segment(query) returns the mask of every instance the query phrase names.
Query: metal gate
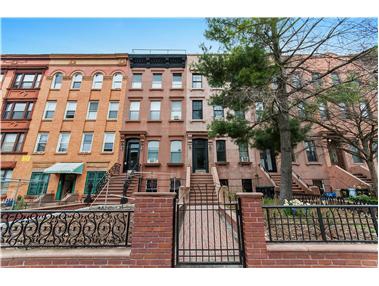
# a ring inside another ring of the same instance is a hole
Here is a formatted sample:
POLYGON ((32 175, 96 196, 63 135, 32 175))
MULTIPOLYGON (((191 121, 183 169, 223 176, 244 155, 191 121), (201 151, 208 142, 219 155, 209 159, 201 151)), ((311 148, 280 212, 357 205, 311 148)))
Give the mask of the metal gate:
POLYGON ((239 201, 233 196, 227 192, 227 189, 221 188, 216 192, 213 186, 201 186, 191 187, 191 191, 185 196, 179 199, 176 205, 176 213, 175 222, 176 226, 175 237, 175 266, 178 267, 215 266, 223 266, 232 265, 244 267, 244 253, 240 207, 239 201))

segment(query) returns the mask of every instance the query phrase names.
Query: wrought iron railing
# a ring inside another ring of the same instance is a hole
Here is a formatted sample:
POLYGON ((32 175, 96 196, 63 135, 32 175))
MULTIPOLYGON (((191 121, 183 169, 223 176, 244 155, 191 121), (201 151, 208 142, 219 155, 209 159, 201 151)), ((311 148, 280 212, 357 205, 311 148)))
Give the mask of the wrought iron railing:
POLYGON ((115 163, 104 175, 99 181, 94 188, 95 190, 96 191, 91 193, 95 194, 98 194, 106 185, 112 176, 120 174, 121 166, 121 164, 117 163, 115 163))
POLYGON ((54 247, 65 247, 69 248, 82 247, 123 247, 131 245, 131 238, 133 226, 134 210, 82 210, 80 211, 5 211, 1 212, 0 231, 1 229, 0 246, 3 248, 15 247, 19 248, 54 247))
POLYGON ((349 200, 348 198, 340 197, 317 196, 315 196, 317 195, 293 195, 293 199, 297 199, 303 202, 303 203, 307 203, 317 205, 368 205, 369 203, 359 200, 349 200))
POLYGON ((307 206, 263 206, 265 218, 266 239, 271 242, 360 242, 377 243, 378 239, 378 230, 377 225, 378 207, 373 205, 336 205, 330 206, 311 205, 307 206))

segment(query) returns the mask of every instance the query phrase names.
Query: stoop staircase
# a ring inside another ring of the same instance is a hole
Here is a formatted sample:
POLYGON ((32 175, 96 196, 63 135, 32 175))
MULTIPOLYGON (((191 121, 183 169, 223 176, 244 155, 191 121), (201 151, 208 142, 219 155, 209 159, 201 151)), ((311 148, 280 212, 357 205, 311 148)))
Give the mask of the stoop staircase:
POLYGON ((215 187, 212 175, 208 173, 191 173, 190 185, 189 200, 190 204, 210 204, 217 203, 218 199, 215 191, 215 187))
POLYGON ((372 180, 363 174, 361 173, 353 173, 354 176, 365 182, 370 185, 372 185, 372 180))
MULTIPOLYGON (((292 188, 293 194, 295 194, 304 195, 305 193, 300 186, 301 185, 298 185, 296 181, 292 180, 292 188)), ((281 175, 280 173, 270 173, 270 176, 277 186, 280 187, 280 183, 281 175)))

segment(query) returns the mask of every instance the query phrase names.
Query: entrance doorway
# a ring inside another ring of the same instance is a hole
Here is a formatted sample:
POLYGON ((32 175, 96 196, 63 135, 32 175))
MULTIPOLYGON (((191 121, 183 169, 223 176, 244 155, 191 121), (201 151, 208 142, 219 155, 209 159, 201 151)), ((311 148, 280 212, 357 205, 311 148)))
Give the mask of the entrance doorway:
POLYGON ((265 150, 260 152, 260 162, 262 167, 268 172, 277 172, 276 160, 274 151, 271 149, 267 149, 265 150))
POLYGON ((77 175, 75 174, 60 174, 60 177, 58 185, 58 189, 56 195, 56 200, 60 200, 70 193, 74 193, 76 178, 77 175))
POLYGON ((193 139, 192 142, 192 156, 193 172, 204 172, 208 173, 209 172, 208 161, 208 140, 206 139, 193 139))
POLYGON ((328 142, 328 149, 331 162, 332 165, 337 165, 343 169, 346 169, 345 162, 342 149, 339 146, 338 142, 335 141, 331 139, 329 139, 328 142))
POLYGON ((139 159, 140 147, 140 143, 138 139, 130 139, 126 142, 125 157, 123 171, 123 172, 127 172, 129 170, 138 170, 139 159))

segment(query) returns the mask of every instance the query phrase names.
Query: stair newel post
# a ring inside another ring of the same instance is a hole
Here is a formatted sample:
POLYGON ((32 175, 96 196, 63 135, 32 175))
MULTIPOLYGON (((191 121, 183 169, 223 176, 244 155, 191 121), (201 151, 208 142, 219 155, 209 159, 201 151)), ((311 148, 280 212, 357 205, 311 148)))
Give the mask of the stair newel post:
POLYGON ((107 182, 106 192, 105 203, 106 205, 107 203, 108 194, 109 188, 109 179, 107 182))

